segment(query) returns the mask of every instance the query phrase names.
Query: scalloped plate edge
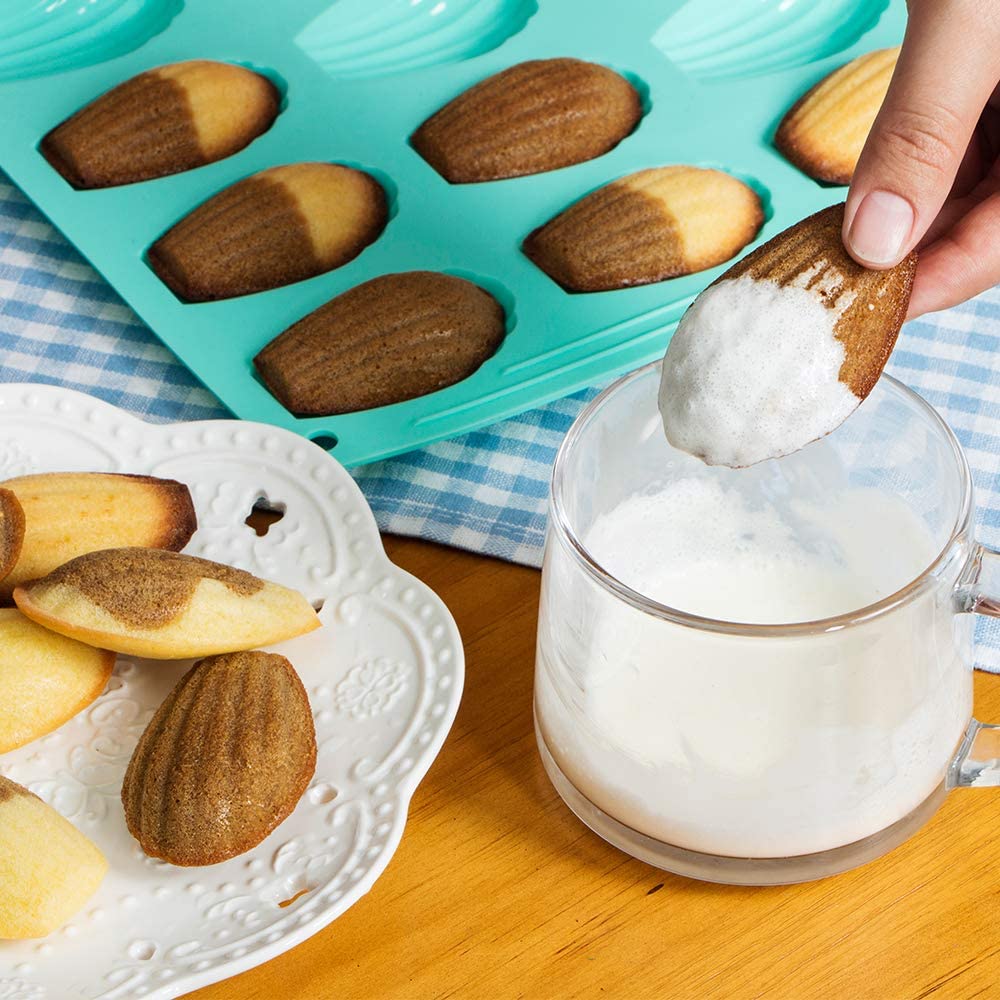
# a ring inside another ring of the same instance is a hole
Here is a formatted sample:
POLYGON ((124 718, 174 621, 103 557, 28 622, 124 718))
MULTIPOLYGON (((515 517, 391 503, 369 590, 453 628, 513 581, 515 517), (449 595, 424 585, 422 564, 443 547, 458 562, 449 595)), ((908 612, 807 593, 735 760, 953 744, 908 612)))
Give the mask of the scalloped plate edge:
POLYGON ((464 647, 457 625, 447 606, 430 587, 394 563, 385 552, 375 519, 359 487, 343 466, 324 449, 283 428, 241 420, 222 420, 152 423, 106 401, 77 390, 44 383, 0 383, 0 426, 11 411, 24 412, 22 401, 33 397, 56 413, 62 400, 76 400, 112 416, 118 423, 129 423, 149 434, 167 434, 179 427, 223 430, 227 428, 260 428, 280 440, 317 449, 324 457, 345 489, 352 493, 368 516, 363 529, 377 539, 375 559, 396 579, 415 589, 439 609, 448 629, 453 658, 451 669, 454 675, 447 703, 434 736, 421 751, 409 773, 397 784, 398 804, 392 827, 385 839, 385 849, 368 870, 336 903, 318 911, 313 918, 292 929, 276 941, 255 946, 246 956, 221 962, 200 972, 191 972, 145 994, 151 1000, 169 1000, 249 970, 285 953, 322 930, 369 892, 394 856, 404 831, 412 796, 439 754, 455 720, 464 687, 465 668, 464 647))

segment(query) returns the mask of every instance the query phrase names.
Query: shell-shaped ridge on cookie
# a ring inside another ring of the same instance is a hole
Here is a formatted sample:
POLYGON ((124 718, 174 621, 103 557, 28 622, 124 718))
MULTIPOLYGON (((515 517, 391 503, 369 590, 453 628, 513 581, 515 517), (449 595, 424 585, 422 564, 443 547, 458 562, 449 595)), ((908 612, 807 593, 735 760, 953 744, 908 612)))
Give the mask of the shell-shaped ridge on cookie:
POLYGON ((634 131, 643 115, 643 97, 629 79, 604 65, 573 58, 561 57, 521 62, 486 78, 455 97, 422 123, 411 136, 411 145, 445 179, 453 184, 478 183, 542 173, 591 160, 610 151, 634 131))
POLYGON ((672 165, 639 171, 618 179, 582 197, 526 237, 521 249, 538 267, 569 292, 606 291, 656 282, 705 270, 729 260, 755 238, 765 218, 765 207, 758 192, 741 180, 721 170, 682 165, 672 165))
POLYGON ((38 146, 43 156, 76 189, 104 188, 145 181, 190 170, 225 158, 237 153, 270 128, 280 111, 281 93, 268 77, 237 64, 195 58, 154 68, 128 79, 99 96, 48 132, 38 146))
POLYGON ((469 377, 497 351, 505 335, 505 311, 492 294, 467 279, 437 272, 418 271, 384 275, 348 290, 295 323, 264 348, 253 361, 267 387, 289 411, 298 415, 317 416, 353 412, 387 405, 432 393, 469 377))
POLYGON ((776 147, 791 163, 821 183, 846 185, 850 183, 864 144, 887 92, 900 47, 867 52, 838 68, 805 93, 788 111, 777 128, 774 141, 776 147))
POLYGON ((255 293, 305 280, 347 264, 380 236, 389 219, 389 203, 385 187, 371 173, 344 164, 325 162, 300 162, 268 168, 234 183, 196 207, 154 242, 146 254, 150 267, 180 300, 188 302, 212 301, 255 293))
POLYGON ((157 711, 135 748, 121 789, 127 827, 148 855, 181 866, 214 864, 247 851, 259 843, 292 812, 314 775, 317 747, 308 696, 291 663, 282 655, 253 651, 214 656, 197 662, 180 680, 157 711))

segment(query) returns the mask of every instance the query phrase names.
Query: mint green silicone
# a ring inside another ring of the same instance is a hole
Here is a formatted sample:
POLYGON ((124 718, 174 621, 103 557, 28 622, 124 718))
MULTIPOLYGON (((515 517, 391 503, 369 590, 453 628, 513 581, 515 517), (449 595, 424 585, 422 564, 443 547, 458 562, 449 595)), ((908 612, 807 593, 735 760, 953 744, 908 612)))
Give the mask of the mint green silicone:
POLYGON ((5 125, 0 164, 174 352, 237 416, 287 427, 311 438, 336 438, 333 454, 346 465, 368 462, 482 426, 643 364, 662 353, 676 322, 693 297, 727 266, 656 284, 603 293, 570 295, 519 252, 522 238, 583 195, 612 180, 644 167, 682 163, 725 169, 754 186, 765 202, 766 222, 751 248, 800 218, 844 197, 844 189, 821 186, 788 164, 772 146, 773 129, 791 103, 832 69, 862 52, 899 43, 905 22, 905 0, 626 0, 602 4, 557 0, 491 0, 301 0, 294 4, 249 4, 242 0, 90 0, 87 10, 109 12, 107 48, 101 48, 93 17, 79 19, 81 45, 76 47, 65 3, 9 0, 0 29, 0 101, 5 125), (498 353, 464 382, 416 400, 338 417, 296 419, 256 380, 253 355, 287 326, 342 291, 382 273, 436 268, 473 279, 495 294, 508 311, 508 335, 498 353), (283 288, 216 303, 184 304, 175 298, 143 261, 146 247, 192 208, 234 181, 270 166, 300 160, 331 160, 370 169, 388 188, 394 212, 382 238, 341 269, 283 288), (146 68, 195 56, 240 62, 269 74, 285 92, 285 108, 270 131, 227 160, 186 173, 114 189, 75 192, 44 160, 36 148, 44 133, 102 92, 146 68), (629 76, 643 91, 648 109, 636 132, 603 157, 546 174, 476 185, 449 186, 409 145, 408 136, 429 114, 482 78, 524 59, 570 55, 606 64, 629 76))

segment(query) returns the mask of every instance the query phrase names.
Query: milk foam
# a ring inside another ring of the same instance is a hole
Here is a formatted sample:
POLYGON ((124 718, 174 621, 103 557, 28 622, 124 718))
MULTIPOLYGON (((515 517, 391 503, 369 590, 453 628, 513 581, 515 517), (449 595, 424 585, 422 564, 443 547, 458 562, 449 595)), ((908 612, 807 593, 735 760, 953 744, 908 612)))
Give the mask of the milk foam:
POLYGON ((701 293, 682 318, 664 358, 659 404, 666 435, 671 444, 714 465, 745 466, 793 452, 837 427, 859 405, 859 399, 837 378, 845 357, 843 344, 835 338, 834 326, 850 298, 843 296, 840 310, 829 309, 813 291, 744 276, 715 284, 701 293))
POLYGON ((877 490, 854 489, 839 497, 835 510, 796 500, 782 506, 722 485, 716 479, 692 478, 670 482, 659 494, 629 497, 610 514, 597 520, 584 540, 590 554, 615 577, 650 599, 688 613, 744 623, 771 624, 809 621, 845 614, 877 602, 920 574, 934 557, 933 542, 922 522, 904 504, 877 490))
MULTIPOLYGON (((557 542, 547 550, 536 684, 536 710, 540 731, 561 769, 589 799, 620 822, 665 843, 707 853, 748 857, 781 857, 822 851, 869 837, 907 815, 935 791, 971 713, 971 678, 957 647, 952 603, 933 589, 870 623, 808 636, 764 639, 695 629, 648 615, 582 579, 570 554, 557 542)), ((828 503, 759 497, 743 486, 745 473, 732 473, 725 484, 712 478, 681 478, 648 495, 632 496, 594 522, 583 543, 602 566, 633 589, 668 606, 717 620, 768 623, 814 620, 856 610, 890 595, 923 572, 938 553, 925 523, 900 500, 875 490, 847 488, 828 503)))

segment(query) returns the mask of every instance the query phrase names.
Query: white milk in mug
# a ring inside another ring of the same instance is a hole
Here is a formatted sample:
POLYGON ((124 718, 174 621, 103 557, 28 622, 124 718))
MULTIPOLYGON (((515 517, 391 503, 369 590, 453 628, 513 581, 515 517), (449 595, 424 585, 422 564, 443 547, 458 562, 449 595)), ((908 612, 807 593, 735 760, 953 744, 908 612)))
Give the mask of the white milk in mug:
POLYGON ((618 846, 671 870, 727 881, 790 881, 844 869, 891 848, 934 810, 972 715, 969 593, 974 553, 983 553, 970 537, 971 499, 967 470, 954 438, 927 405, 887 377, 839 430, 795 454, 740 470, 709 466, 667 445, 656 409, 658 365, 621 380, 586 410, 569 435, 556 464, 538 638, 534 711, 543 759, 559 791, 583 819, 618 846), (731 859, 797 859, 832 851, 835 859, 791 871, 725 870, 731 859), (686 852, 700 856, 693 869, 686 852))

